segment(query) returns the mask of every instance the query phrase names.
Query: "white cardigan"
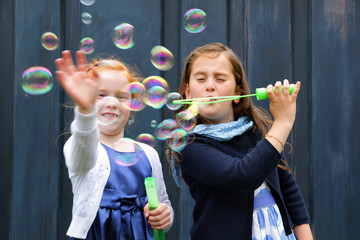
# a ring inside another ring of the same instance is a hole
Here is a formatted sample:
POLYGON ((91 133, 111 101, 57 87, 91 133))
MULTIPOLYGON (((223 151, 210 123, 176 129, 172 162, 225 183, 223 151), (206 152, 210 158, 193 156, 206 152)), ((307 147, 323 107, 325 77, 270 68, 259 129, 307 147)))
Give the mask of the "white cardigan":
MULTIPOLYGON (((72 135, 64 146, 65 161, 67 166, 73 189, 73 199, 72 220, 69 228, 67 232, 67 236, 83 239, 85 239, 90 228, 95 218, 101 201, 102 195, 110 173, 110 164, 108 155, 105 149, 99 142, 99 131, 95 111, 88 115, 81 114, 75 107, 75 115, 74 120, 71 125, 71 131, 72 135)), ((167 204, 171 213, 171 226, 164 230, 166 231, 171 227, 174 217, 174 213, 167 194, 162 172, 162 167, 156 150, 145 144, 138 142, 136 143, 142 148, 150 162, 152 169, 152 175, 155 179, 159 198, 159 202, 167 204)))

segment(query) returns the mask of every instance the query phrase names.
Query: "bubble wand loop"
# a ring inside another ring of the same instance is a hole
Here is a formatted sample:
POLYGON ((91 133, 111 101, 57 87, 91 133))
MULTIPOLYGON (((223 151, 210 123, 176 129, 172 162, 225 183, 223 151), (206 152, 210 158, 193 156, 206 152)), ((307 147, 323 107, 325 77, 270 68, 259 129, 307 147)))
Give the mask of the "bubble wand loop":
MULTIPOLYGON (((228 96, 210 97, 198 98, 190 99, 174 100, 173 103, 176 104, 194 104, 192 103, 196 102, 199 104, 212 104, 226 101, 230 101, 246 97, 250 97, 255 96, 257 97, 257 100, 262 100, 268 98, 267 92, 266 88, 257 88, 255 94, 243 95, 228 96), (212 100, 217 100, 215 101, 210 101, 212 100)), ((289 92, 291 95, 295 87, 295 84, 290 84, 289 87, 289 92)), ((275 92, 275 88, 273 88, 274 93, 275 92)), ((283 87, 282 85, 282 89, 283 91, 283 87)))
MULTIPOLYGON (((146 177, 144 181, 149 206, 150 210, 153 210, 157 208, 159 204, 157 192, 156 187, 155 179, 152 177, 146 177)), ((165 240, 164 233, 164 231, 162 230, 157 230, 153 229, 154 239, 155 240, 165 240)))

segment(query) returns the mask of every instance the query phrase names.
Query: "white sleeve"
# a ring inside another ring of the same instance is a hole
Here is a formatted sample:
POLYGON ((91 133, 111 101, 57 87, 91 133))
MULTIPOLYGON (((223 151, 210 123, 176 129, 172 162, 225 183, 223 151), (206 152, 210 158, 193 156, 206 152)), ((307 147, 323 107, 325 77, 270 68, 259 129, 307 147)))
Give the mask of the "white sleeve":
POLYGON ((98 127, 97 129, 96 111, 90 114, 86 115, 79 113, 77 106, 74 110, 74 120, 71 125, 71 136, 64 146, 64 153, 66 164, 69 170, 69 172, 74 173, 87 171, 93 167, 96 163, 97 155, 97 149, 99 134, 98 127))

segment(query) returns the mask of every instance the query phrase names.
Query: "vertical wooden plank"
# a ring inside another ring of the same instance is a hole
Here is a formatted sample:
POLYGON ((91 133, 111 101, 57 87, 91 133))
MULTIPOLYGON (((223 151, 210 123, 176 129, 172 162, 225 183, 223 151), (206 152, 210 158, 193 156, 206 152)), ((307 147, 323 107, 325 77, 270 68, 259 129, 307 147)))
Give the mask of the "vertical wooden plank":
POLYGON ((15 56, 14 67, 15 76, 13 80, 14 88, 14 122, 13 159, 10 234, 10 239, 55 239, 57 228, 57 210, 59 163, 59 149, 54 145, 59 132, 59 105, 58 85, 54 81, 54 87, 49 93, 37 96, 26 94, 22 89, 22 72, 26 69, 33 66, 42 66, 47 68, 54 74, 54 66, 53 61, 58 50, 51 52, 46 50, 41 46, 40 39, 43 33, 49 31, 59 34, 59 2, 55 1, 41 1, 33 2, 15 1, 14 13, 16 26, 14 52, 15 56))
POLYGON ((321 0, 312 2, 312 76, 313 84, 312 93, 312 166, 314 173, 313 179, 314 225, 315 239, 356 239, 360 222, 359 217, 360 211, 357 205, 360 196, 359 185, 360 180, 359 143, 360 128, 358 123, 360 99, 356 96, 360 85, 359 79, 360 73, 360 48, 358 43, 359 35, 359 2, 354 0, 321 0))
MULTIPOLYGON (((290 3, 289 1, 278 1, 272 0, 270 1, 253 0, 249 1, 245 1, 247 16, 247 47, 248 51, 247 56, 247 73, 250 89, 254 92, 257 87, 266 87, 269 83, 273 84, 277 81, 281 81, 286 78, 290 80, 291 75, 291 48, 290 3)), ((268 109, 268 101, 263 101, 254 103, 268 109)))
MULTIPOLYGON (((197 47, 214 42, 220 42, 227 45, 228 28, 227 17, 228 12, 227 1, 205 0, 199 0, 195 1, 187 0, 188 1, 182 1, 181 11, 182 9, 181 20, 182 25, 181 34, 181 57, 182 61, 181 64, 182 68, 188 54, 197 47), (198 8, 203 10, 206 14, 206 28, 202 32, 194 34, 188 32, 183 28, 184 20, 183 15, 189 10, 194 8, 198 8)), ((194 205, 194 201, 190 195, 187 185, 182 180, 181 187, 181 200, 180 212, 181 224, 180 229, 181 235, 180 239, 190 239, 190 231, 193 221, 192 212, 194 205)))
POLYGON ((291 69, 292 77, 291 75, 292 82, 300 81, 302 82, 300 93, 297 100, 297 109, 296 120, 291 134, 289 140, 294 147, 294 151, 289 157, 289 162, 300 188, 302 193, 311 217, 312 217, 312 205, 311 196, 312 190, 311 181, 310 148, 310 134, 309 136, 310 126, 309 121, 311 114, 311 54, 311 48, 309 22, 310 13, 307 1, 292 1, 292 11, 291 22, 292 26, 291 43, 292 64, 291 69))
MULTIPOLYGON (((162 28, 161 32, 162 38, 162 44, 171 51, 174 57, 174 64, 172 68, 167 71, 163 72, 163 76, 167 81, 172 92, 177 92, 180 83, 179 80, 181 77, 181 68, 182 64, 181 57, 180 41, 181 21, 182 16, 181 11, 181 0, 172 1, 162 0, 162 28)), ((165 239, 181 239, 181 209, 180 188, 175 183, 165 156, 165 151, 161 151, 162 159, 163 172, 168 194, 175 214, 174 217, 174 222, 172 228, 165 235, 165 239)), ((165 107, 164 106, 162 113, 162 119, 174 118, 174 113, 165 107)), ((163 149, 166 149, 166 144, 162 142, 163 149)))
POLYGON ((13 82, 14 76, 14 57, 13 53, 15 36, 15 18, 13 14, 14 10, 14 2, 10 0, 6 1, 2 1, 0 5, 0 49, 1 55, 6 57, 1 59, 0 70, 2 76, 0 80, 0 107, 1 111, 0 124, 0 191, 0 239, 9 239, 10 222, 9 221, 11 214, 10 206, 11 202, 11 194, 12 178, 11 176, 13 164, 13 129, 14 111, 13 107, 14 99, 14 86, 13 82))

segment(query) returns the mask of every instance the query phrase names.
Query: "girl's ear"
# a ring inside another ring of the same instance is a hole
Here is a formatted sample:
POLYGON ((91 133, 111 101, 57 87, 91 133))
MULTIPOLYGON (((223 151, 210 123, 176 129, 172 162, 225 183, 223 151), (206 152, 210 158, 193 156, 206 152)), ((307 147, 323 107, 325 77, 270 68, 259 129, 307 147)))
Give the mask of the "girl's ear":
MULTIPOLYGON (((241 95, 243 91, 242 90, 241 85, 238 85, 235 90, 235 94, 237 95, 241 95)), ((240 101, 240 99, 235 99, 234 102, 236 104, 238 104, 240 101)))
POLYGON ((189 84, 186 85, 185 93, 186 99, 191 99, 190 90, 189 84))

